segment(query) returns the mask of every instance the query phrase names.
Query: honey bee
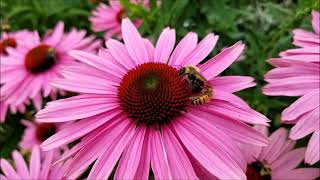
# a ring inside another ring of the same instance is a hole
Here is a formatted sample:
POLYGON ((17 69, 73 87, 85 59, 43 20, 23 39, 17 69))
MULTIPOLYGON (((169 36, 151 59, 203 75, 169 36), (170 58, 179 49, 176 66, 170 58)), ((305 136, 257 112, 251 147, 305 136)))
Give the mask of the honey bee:
POLYGON ((191 65, 187 65, 186 67, 182 67, 180 70, 180 75, 184 76, 188 82, 192 91, 192 94, 196 94, 196 96, 191 97, 191 104, 194 105, 199 105, 204 104, 210 102, 211 99, 213 94, 213 89, 207 84, 207 80, 201 75, 200 70, 200 69, 196 67, 191 65))
POLYGON ((202 89, 201 94, 198 96, 193 97, 191 103, 193 105, 199 105, 207 103, 209 103, 211 99, 213 94, 213 90, 210 86, 206 86, 206 87, 202 89))

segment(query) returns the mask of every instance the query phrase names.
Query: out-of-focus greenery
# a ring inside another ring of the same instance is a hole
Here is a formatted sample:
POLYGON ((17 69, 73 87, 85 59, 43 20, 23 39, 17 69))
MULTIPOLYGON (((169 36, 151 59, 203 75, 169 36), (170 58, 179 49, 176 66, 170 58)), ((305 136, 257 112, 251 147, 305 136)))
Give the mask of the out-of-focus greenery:
MULTIPOLYGON (((238 41, 243 41, 246 45, 246 51, 240 61, 233 64, 223 75, 245 75, 255 77, 258 86, 241 92, 237 94, 248 102, 253 108, 262 113, 272 120, 271 126, 271 130, 274 130, 280 126, 280 112, 297 98, 279 97, 270 97, 266 96, 261 93, 261 87, 266 84, 263 80, 263 75, 272 67, 266 63, 267 58, 276 57, 280 51, 293 47, 291 29, 302 27, 311 30, 310 19, 311 9, 320 10, 319 0, 240 0, 236 1, 232 0, 161 0, 161 6, 157 7, 156 0, 150 0, 150 10, 145 10, 142 6, 129 3, 129 0, 119 0, 126 10, 129 17, 133 19, 138 18, 143 19, 143 23, 139 31, 152 39, 156 39, 164 27, 169 26, 176 30, 178 40, 182 38, 187 32, 192 31, 196 32, 200 38, 204 37, 207 33, 212 32, 219 35, 220 37, 216 47, 211 56, 215 54, 224 47, 229 46, 238 41)), ((65 22, 67 29, 73 26, 79 28, 87 29, 91 34, 90 25, 88 18, 91 12, 98 4, 88 0, 1 0, 0 3, 1 26, 5 25, 9 25, 12 31, 26 28, 33 30, 38 30, 42 35, 48 29, 53 28, 56 23, 61 20, 65 22)), ((0 157, 8 157, 10 153, 16 146, 24 129, 18 121, 26 116, 19 114, 17 115, 9 115, 5 123, 0 125, 0 157)), ((299 145, 305 145, 308 139, 309 138, 299 141, 299 145)), ((98 37, 102 37, 102 33, 97 33, 98 37)))

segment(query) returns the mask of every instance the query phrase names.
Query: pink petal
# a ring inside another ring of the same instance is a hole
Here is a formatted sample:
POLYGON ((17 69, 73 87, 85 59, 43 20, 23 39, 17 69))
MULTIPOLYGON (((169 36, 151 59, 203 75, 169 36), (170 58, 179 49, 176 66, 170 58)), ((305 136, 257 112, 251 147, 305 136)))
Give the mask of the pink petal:
POLYGON ((47 179, 49 175, 52 162, 54 154, 54 151, 56 150, 52 150, 50 151, 45 153, 45 159, 43 161, 41 170, 40 177, 43 178, 47 179))
POLYGON ((88 133, 89 133, 98 127, 107 122, 111 119, 120 114, 121 110, 120 112, 118 109, 103 113, 102 113, 98 115, 89 117, 90 118, 83 119, 72 124, 72 125, 65 128, 55 134, 46 140, 41 144, 41 148, 46 151, 47 150, 56 148, 71 142, 75 140, 80 138, 88 133))
POLYGON ((148 59, 151 59, 149 60, 154 61, 154 53, 155 49, 153 45, 148 39, 144 39, 145 45, 148 52, 148 59))
POLYGON ((69 150, 62 155, 60 159, 55 162, 54 162, 52 166, 54 166, 68 159, 72 156, 73 156, 83 148, 88 145, 90 147, 88 144, 98 141, 97 140, 102 138, 104 133, 108 128, 110 126, 113 124, 117 124, 119 122, 116 120, 120 118, 116 118, 111 120, 110 120, 106 123, 100 126, 82 138, 81 141, 74 146, 69 150))
POLYGON ((53 31, 52 35, 49 35, 51 36, 47 38, 49 39, 44 40, 46 44, 47 42, 48 44, 56 46, 62 38, 64 33, 63 30, 64 32, 64 24, 61 20, 56 26, 53 31))
POLYGON ((225 101, 234 105, 237 106, 245 108, 250 108, 250 107, 247 103, 237 96, 229 92, 227 92, 219 90, 214 90, 214 95, 213 99, 222 100, 220 101, 225 101))
POLYGON ((133 135, 135 130, 135 124, 131 123, 127 129, 114 139, 108 140, 110 144, 111 145, 105 146, 104 151, 98 158, 91 170, 89 174, 88 179, 94 179, 92 178, 99 179, 104 179, 108 178, 113 169, 121 155, 124 149, 132 138, 133 135))
POLYGON ((272 162, 272 160, 279 158, 279 157, 282 152, 283 151, 280 151, 285 144, 286 143, 287 135, 287 130, 283 128, 279 128, 269 137, 270 141, 269 145, 267 147, 263 148, 261 154, 259 155, 259 159, 264 159, 268 162, 272 162))
MULTIPOLYGON (((98 157, 102 155, 105 151, 109 151, 114 148, 113 144, 122 136, 129 136, 133 128, 132 122, 124 118, 115 118, 115 119, 106 123, 105 127, 101 129, 99 133, 93 138, 75 155, 69 168, 66 176, 71 179, 75 179, 76 178, 83 173, 83 171, 87 169, 89 165, 93 163, 98 157)), ((92 168, 91 172, 94 170, 92 168)))
MULTIPOLYGON (((117 85, 121 82, 121 79, 117 78, 113 77, 115 76, 111 76, 103 71, 102 71, 93 67, 91 67, 85 64, 79 64, 79 63, 75 65, 70 65, 64 68, 61 72, 62 75, 67 79, 79 80, 80 79, 91 79, 91 81, 102 81, 110 85, 116 86, 117 85)), ((99 55, 103 56, 105 54, 100 52, 104 52, 102 48, 102 51, 99 51, 99 55)))
POLYGON ((218 36, 213 35, 215 34, 209 33, 204 39, 200 41, 196 48, 186 57, 184 58, 185 60, 183 63, 183 64, 188 65, 198 65, 202 60, 208 56, 214 47, 218 39, 218 36))
POLYGON ((172 30, 169 28, 165 28, 160 35, 155 48, 154 55, 154 59, 152 59, 156 62, 159 62, 166 63, 169 59, 171 53, 175 45, 175 39, 176 39, 175 35, 175 31, 173 28, 172 30))
POLYGON ((108 49, 111 54, 118 62, 124 66, 129 70, 135 67, 135 66, 139 64, 139 62, 133 60, 130 56, 125 46, 125 45, 118 41, 111 39, 107 41, 106 40, 106 45, 108 49))
POLYGON ((196 48, 197 44, 197 34, 193 32, 190 32, 179 42, 172 54, 170 58, 169 63, 171 65, 179 65, 183 66, 187 64, 182 64, 182 63, 185 59, 185 57, 189 54, 196 48))
POLYGON ((298 168, 300 169, 296 169, 287 171, 279 171, 275 173, 272 173, 272 179, 281 180, 285 179, 296 180, 313 180, 319 177, 319 168, 298 168))
MULTIPOLYGON (((61 71, 61 73, 65 79, 61 79, 63 80, 67 79, 67 81, 71 83, 68 84, 72 84, 74 79, 75 82, 83 81, 83 84, 90 84, 94 86, 95 87, 99 86, 103 82, 104 85, 101 85, 101 87, 112 86, 120 85, 118 81, 113 81, 116 79, 111 79, 102 72, 94 68, 92 68, 88 66, 89 67, 84 68, 80 67, 78 68, 72 67, 65 68, 65 69, 61 71), (99 85, 98 84, 98 83, 95 85, 91 82, 99 82, 99 85), (81 69, 83 71, 80 73, 81 69)), ((57 82, 58 80, 58 85, 60 79, 56 80, 57 82)), ((55 82, 55 80, 51 80, 54 82, 55 82)), ((86 88, 81 88, 84 89, 86 88)))
POLYGON ((320 16, 319 12, 318 12, 314 10, 312 12, 312 25, 315 32, 319 35, 320 35, 320 16))
MULTIPOLYGON (((319 55, 319 51, 317 46, 313 46, 314 47, 295 48, 297 49, 289 49, 283 52, 282 52, 279 54, 280 56, 285 58, 287 56, 295 55, 308 54, 312 54, 320 56, 319 55)), ((309 60, 301 59, 303 61, 307 61, 309 60)))
POLYGON ((280 79, 282 79, 299 76, 316 76, 320 73, 320 69, 316 68, 306 67, 288 67, 284 68, 276 68, 271 70, 265 75, 265 79, 267 82, 271 82, 276 81, 280 79))
POLYGON ((40 174, 41 163, 40 156, 40 150, 38 146, 37 146, 33 148, 30 160, 30 175, 32 179, 38 179, 40 174))
POLYGON ((162 127, 163 141, 164 146, 167 156, 167 158, 170 171, 173 179, 198 179, 190 162, 187 156, 182 147, 176 138, 168 127, 164 127, 163 129, 162 127))
POLYGON ((169 168, 169 164, 168 162, 166 153, 164 148, 163 139, 159 131, 155 130, 151 130, 150 134, 150 138, 151 158, 151 164, 153 172, 154 175, 156 179, 171 179, 171 176, 169 168))
POLYGON ((75 80, 73 79, 55 79, 51 81, 51 85, 57 88, 59 88, 68 91, 81 93, 96 94, 115 94, 115 87, 109 85, 107 79, 105 82, 107 83, 103 83, 94 81, 86 81, 82 79, 75 80))
POLYGON ((241 106, 237 106, 233 104, 226 102, 218 100, 214 100, 208 104, 208 110, 210 110, 210 112, 215 114, 224 116, 240 121, 252 124, 257 124, 264 125, 268 126, 268 119, 262 115, 249 108, 246 108, 241 106))
POLYGON ((142 154, 142 150, 144 142, 144 140, 146 132, 146 126, 141 126, 136 129, 135 133, 132 138, 126 149, 124 151, 117 168, 114 178, 117 179, 132 179, 134 178, 139 165, 139 161, 144 154, 142 154))
POLYGON ((208 80, 210 80, 222 72, 227 68, 236 60, 237 60, 243 51, 245 47, 245 46, 241 41, 239 42, 238 42, 232 46, 223 50, 217 55, 216 56, 209 60, 204 64, 200 66, 201 72, 202 70, 202 75, 208 80))
POLYGON ((247 88, 252 87, 256 85, 256 83, 252 82, 255 80, 251 77, 247 76, 223 76, 221 77, 216 77, 210 80, 209 83, 214 89, 218 89, 221 91, 223 91, 233 93, 247 88))
POLYGON ((218 180, 218 178, 213 175, 205 168, 192 156, 190 152, 189 153, 185 147, 184 148, 184 149, 187 154, 189 159, 192 164, 194 170, 196 174, 199 179, 218 180))
POLYGON ((319 102, 320 96, 319 98, 320 93, 316 91, 312 91, 301 97, 293 103, 287 108, 282 112, 281 119, 283 121, 289 121, 297 119, 297 118, 303 114, 312 110, 319 106, 320 103, 319 102))
POLYGON ((223 141, 232 143, 229 138, 225 139, 227 136, 223 134, 220 130, 216 129, 213 131, 219 133, 219 135, 213 139, 212 139, 211 135, 216 135, 216 133, 212 134, 206 133, 204 135, 204 131, 200 132, 200 128, 195 128, 194 124, 188 123, 185 121, 188 119, 184 119, 178 122, 176 120, 173 126, 175 130, 181 141, 188 150, 201 164, 204 167, 211 173, 217 177, 223 179, 245 179, 245 175, 243 171, 235 162, 226 152, 226 150, 230 152, 233 149, 227 149, 218 145, 228 146, 221 144, 215 144, 219 141, 223 141))
POLYGON ((0 123, 5 121, 6 114, 8 109, 8 104, 7 106, 4 102, 0 101, 0 123))
POLYGON ((118 107, 118 103, 115 103, 115 98, 107 98, 103 96, 89 95, 84 94, 65 99, 49 102, 46 108, 40 111, 36 114, 37 121, 42 122, 59 122, 70 121, 79 119, 93 116, 114 109, 118 107), (61 116, 62 113, 65 116, 61 116))
POLYGON ((317 108, 301 116, 295 126, 291 129, 290 134, 290 138, 296 140, 296 139, 300 139, 306 136, 314 131, 318 129, 320 129, 320 111, 320 107, 317 108))
POLYGON ((20 179, 22 178, 18 176, 20 175, 18 175, 10 164, 11 163, 8 163, 5 159, 1 159, 0 161, 0 165, 2 173, 4 173, 5 176, 9 179, 20 179))
POLYGON ((1 174, 0 175, 0 179, 3 180, 8 180, 8 178, 1 174))
POLYGON ((310 140, 309 141, 305 157, 305 162, 312 165, 319 161, 320 157, 320 151, 319 134, 319 130, 318 128, 313 134, 310 140))
POLYGON ((292 150, 293 149, 294 149, 296 142, 296 141, 288 139, 287 139, 285 144, 281 149, 282 153, 281 151, 281 154, 284 154, 292 150))
POLYGON ((309 63, 314 61, 318 62, 319 61, 319 57, 314 55, 299 55, 301 56, 295 55, 297 56, 289 56, 282 58, 272 58, 267 61, 270 64, 276 67, 289 67, 293 66, 304 67, 309 67, 319 69, 319 64, 313 63, 309 63), (308 60, 310 60, 305 62, 300 59, 308 60), (312 56, 311 57, 311 58, 308 57, 312 56))
MULTIPOLYGON (((239 148, 236 144, 229 136, 219 129, 209 123, 205 121, 203 121, 201 117, 193 116, 193 117, 190 115, 185 118, 189 119, 184 121, 190 125, 188 126, 192 126, 196 127, 193 129, 197 129, 201 134, 206 134, 207 138, 209 139, 207 144, 210 148, 210 146, 215 147, 215 146, 219 147, 220 150, 220 147, 223 153, 224 153, 233 160, 234 164, 235 164, 244 170, 245 170, 246 165, 245 160, 239 148), (210 133, 215 130, 215 134, 210 133)), ((221 152, 217 149, 216 148, 213 152, 220 154, 221 152)))
POLYGON ((142 151, 143 156, 139 157, 141 158, 139 162, 139 163, 134 179, 140 179, 147 180, 149 176, 150 164, 150 142, 149 144, 150 136, 150 129, 147 129, 147 131, 144 140, 143 144, 142 151))
POLYGON ((297 167, 302 161, 304 157, 306 150, 306 148, 298 148, 300 149, 295 149, 285 154, 284 154, 278 158, 271 164, 272 170, 274 172, 278 171, 276 170, 282 171, 283 169, 284 168, 288 170, 291 170, 297 167))
POLYGON ((132 22, 127 18, 126 18, 122 20, 122 31, 123 39, 127 48, 128 52, 132 58, 141 64, 149 61, 148 57, 148 53, 143 40, 138 31, 132 22))
POLYGON ((302 77, 297 77, 282 79, 275 82, 273 82, 263 87, 262 92, 267 95, 274 96, 280 96, 278 95, 285 96, 301 96, 306 94, 313 90, 316 90, 320 88, 320 79, 317 77, 309 76, 306 76, 302 77))
POLYGON ((29 172, 27 165, 21 154, 17 151, 15 150, 12 154, 12 156, 16 166, 17 172, 20 176, 29 179, 27 178, 31 178, 29 172))
POLYGON ((190 115, 192 115, 190 118, 192 118, 192 116, 201 117, 201 119, 196 119, 205 124, 209 127, 214 126, 219 129, 220 129, 227 134, 232 138, 237 141, 248 144, 261 146, 265 146, 269 142, 267 137, 261 133, 254 129, 248 125, 239 121, 237 121, 233 119, 221 116, 218 116, 211 113, 206 112, 203 108, 198 110, 194 109, 189 111, 190 115))
POLYGON ((105 59, 99 56, 81 51, 75 50, 71 51, 70 51, 69 55, 80 61, 89 65, 104 72, 110 76, 121 79, 126 72, 126 70, 118 67, 113 63, 107 59, 105 59))
POLYGON ((320 44, 319 39, 320 37, 314 33, 305 31, 306 30, 300 29, 295 29, 294 31, 293 29, 294 39, 293 44, 297 46, 303 47, 316 46, 320 44))

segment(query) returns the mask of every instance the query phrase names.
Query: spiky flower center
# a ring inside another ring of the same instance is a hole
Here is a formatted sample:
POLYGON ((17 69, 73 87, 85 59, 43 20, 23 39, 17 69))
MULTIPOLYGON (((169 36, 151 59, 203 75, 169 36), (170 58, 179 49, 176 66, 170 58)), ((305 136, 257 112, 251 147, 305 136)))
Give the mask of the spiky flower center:
POLYGON ((181 113, 185 111, 188 104, 190 104, 189 98, 191 93, 191 90, 186 80, 180 75, 178 70, 166 64, 160 63, 145 63, 130 70, 123 78, 118 89, 118 95, 119 101, 123 109, 127 114, 129 118, 133 120, 137 125, 144 124, 148 126, 153 125, 159 126, 169 122, 173 119, 181 115, 181 113))
POLYGON ((47 71, 48 70, 54 66, 56 62, 56 55, 53 48, 48 45, 44 44, 42 44, 32 49, 26 54, 25 59, 25 66, 28 71, 35 74, 47 71))
POLYGON ((247 168, 246 175, 248 180, 271 180, 271 170, 270 166, 266 165, 259 161, 254 161, 256 162, 252 162, 250 165, 249 164, 247 168))
POLYGON ((123 18, 126 17, 126 14, 124 9, 120 9, 120 10, 116 15, 117 22, 121 23, 123 18))
POLYGON ((14 38, 9 38, 2 40, 0 43, 0 54, 7 54, 6 48, 9 47, 13 47, 14 49, 17 45, 17 44, 14 38))
POLYGON ((36 128, 36 137, 38 140, 42 142, 49 138, 51 136, 55 134, 56 132, 56 126, 52 123, 40 123, 42 124, 38 124, 36 128))

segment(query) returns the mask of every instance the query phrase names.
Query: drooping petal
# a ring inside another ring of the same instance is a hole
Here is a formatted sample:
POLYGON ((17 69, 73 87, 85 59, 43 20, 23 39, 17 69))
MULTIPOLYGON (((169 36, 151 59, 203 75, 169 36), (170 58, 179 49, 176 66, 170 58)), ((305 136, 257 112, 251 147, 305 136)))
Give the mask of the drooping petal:
POLYGON ((213 113, 221 115, 240 121, 252 124, 257 124, 264 125, 268 126, 268 119, 260 114, 249 108, 245 108, 241 106, 236 106, 230 103, 218 100, 214 100, 207 105, 208 110, 213 113))
POLYGON ((198 179, 191 164, 191 163, 188 158, 182 147, 176 138, 168 127, 164 127, 163 129, 162 127, 163 141, 164 146, 167 156, 168 163, 170 170, 173 179, 198 179))
POLYGON ((235 140, 240 142, 252 145, 256 145, 260 146, 267 145, 268 141, 267 137, 265 136, 261 133, 242 122, 234 120, 230 118, 225 117, 212 114, 207 112, 203 109, 195 110, 190 110, 189 114, 190 113, 192 116, 203 117, 200 119, 196 119, 204 124, 209 123, 208 126, 211 127, 212 125, 223 131, 235 140))
POLYGON ((135 175, 134 179, 139 179, 146 180, 149 178, 150 162, 150 153, 151 155, 150 148, 150 141, 149 143, 150 137, 150 129, 147 129, 146 136, 145 134, 142 150, 142 155, 140 158, 139 164, 136 172, 135 175))
POLYGON ((88 179, 104 179, 108 178, 113 169, 121 155, 124 149, 132 138, 134 134, 135 130, 135 125, 131 121, 124 132, 123 132, 117 137, 111 140, 109 140, 110 145, 106 146, 108 148, 104 148, 103 152, 98 158, 91 170, 88 176, 88 179))
POLYGON ((143 150, 143 145, 146 132, 146 126, 139 126, 136 131, 134 135, 129 143, 127 147, 124 151, 117 168, 114 178, 117 179, 132 179, 134 178, 140 162, 139 161, 144 154, 142 154, 143 150))
MULTIPOLYGON (((91 164, 104 152, 111 148, 112 144, 117 140, 119 140, 120 136, 124 135, 128 135, 126 130, 130 130, 132 126, 128 120, 122 117, 123 118, 116 118, 102 126, 104 126, 91 138, 87 138, 85 137, 88 142, 83 141, 85 144, 74 157, 70 166, 67 172, 67 177, 72 179, 76 178, 84 172, 90 164, 91 164)), ((87 135, 91 136, 92 134, 87 135)))
POLYGON ((150 138, 151 158, 151 165, 154 175, 156 179, 172 179, 169 168, 169 164, 168 162, 166 153, 164 148, 163 139, 159 131, 151 131, 150 134, 150 138))
MULTIPOLYGON (((186 124, 185 119, 179 122, 175 121, 173 127, 177 134, 180 139, 188 151, 211 173, 217 177, 223 179, 245 179, 245 175, 243 171, 235 162, 228 154, 222 150, 227 150, 218 146, 213 141, 216 139, 208 138, 209 134, 204 134, 190 125, 186 124)), ((221 142, 227 135, 221 136, 222 132, 221 131, 219 137, 221 142)), ((219 131, 217 128, 213 131, 219 131)))

